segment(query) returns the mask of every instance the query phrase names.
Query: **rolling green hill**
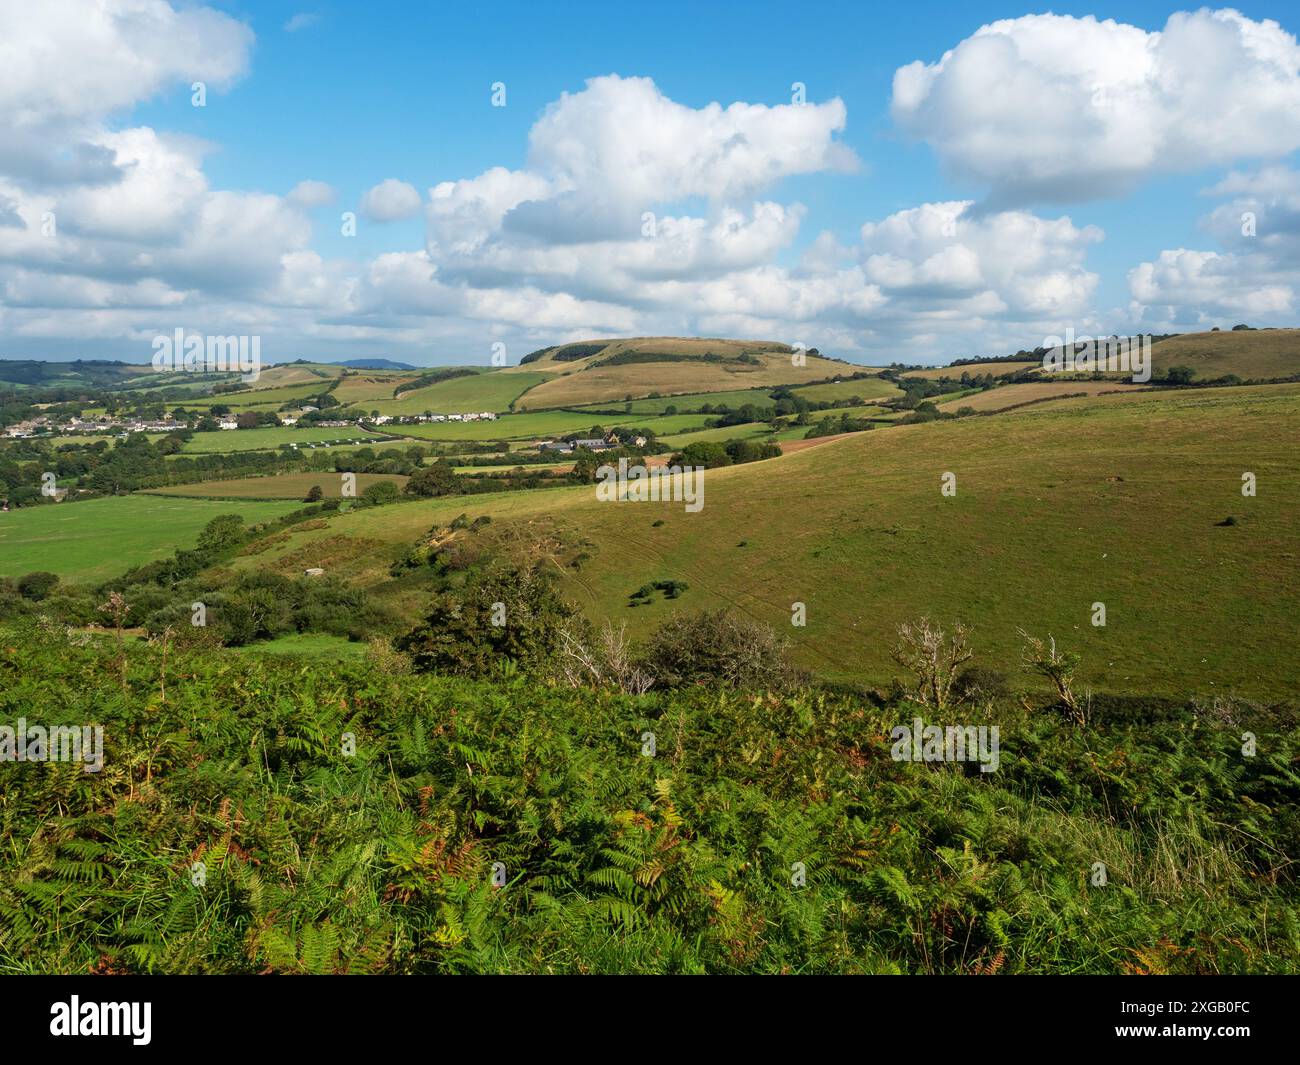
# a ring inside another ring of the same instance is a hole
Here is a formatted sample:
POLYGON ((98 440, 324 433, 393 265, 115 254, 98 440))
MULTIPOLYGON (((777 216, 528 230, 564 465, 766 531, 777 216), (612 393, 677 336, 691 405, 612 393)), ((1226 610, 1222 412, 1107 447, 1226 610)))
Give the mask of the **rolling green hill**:
MULTIPOLYGON (((358 538, 390 544, 393 557, 435 524, 461 513, 493 515, 493 529, 533 524, 590 556, 562 577, 568 594, 593 615, 627 622, 632 633, 645 633, 671 610, 730 606, 768 622, 789 636, 802 663, 828 676, 884 684, 896 672, 888 653, 897 624, 924 614, 974 624, 985 663, 1013 673, 1018 665, 1018 627, 1055 636, 1084 656, 1083 676, 1100 690, 1229 692, 1292 697, 1300 692, 1300 664, 1278 638, 1292 629, 1300 578, 1300 536, 1293 520, 1300 484, 1291 442, 1300 430, 1300 384, 1073 399, 1004 416, 903 426, 861 433, 766 462, 707 472, 704 510, 688 515, 680 504, 600 503, 589 486, 406 504, 334 518, 325 529, 295 533, 288 546, 259 555, 258 566, 311 542, 358 538), (628 609, 628 597, 642 582, 662 578, 686 580, 691 589, 677 604, 628 609), (1254 499, 1241 496, 1242 471, 1255 472, 1261 489, 1254 499), (939 479, 946 471, 957 474, 957 496, 942 496, 939 479), (807 628, 789 625, 795 602, 807 605, 807 628), (1095 602, 1107 604, 1106 628, 1089 624, 1095 602)), ((387 564, 371 550, 357 568, 384 585, 387 564)))
POLYGON ((815 356, 805 356, 802 365, 795 364, 790 346, 768 341, 727 340, 696 338, 631 338, 604 342, 590 342, 550 349, 520 369, 551 375, 515 400, 516 409, 537 409, 641 399, 655 394, 666 396, 710 392, 730 392, 825 380, 845 373, 847 364, 815 356), (581 354, 581 358, 567 359, 571 353, 581 354))
POLYGON ((1300 329, 1272 329, 1268 330, 1240 330, 1186 334, 1163 340, 1153 345, 1152 354, 1157 373, 1166 372, 1173 366, 1186 366, 1195 370, 1195 379, 1217 379, 1233 373, 1244 381, 1267 380, 1300 374, 1300 329))
MULTIPOLYGON (((292 531, 279 545, 240 565, 260 567, 327 543, 340 575, 357 579, 411 609, 421 593, 389 578, 388 565, 436 523, 466 512, 493 516, 492 536, 554 535, 567 593, 594 617, 626 621, 633 636, 649 632, 669 609, 731 606, 786 631, 802 664, 828 676, 883 685, 894 673, 888 650, 897 624, 923 614, 976 624, 988 663, 1008 672, 1018 668, 1019 627, 1055 634, 1083 654, 1087 679, 1102 690, 1296 694, 1300 670, 1273 642, 1293 625, 1300 545, 1293 518, 1300 482, 1291 454, 1300 424, 1300 384, 1195 389, 1118 390, 1110 381, 1019 384, 950 400, 946 410, 969 405, 991 416, 880 428, 755 464, 707 473, 705 510, 687 515, 679 504, 603 504, 591 488, 556 488, 411 502, 331 518, 323 528, 292 531), (655 579, 686 580, 691 590, 678 604, 629 607, 629 592, 655 579), (957 476, 957 496, 941 496, 938 478, 948 470, 957 476), (796 601, 809 609, 806 629, 787 624, 796 601), (1240 496, 1243 472, 1259 477, 1258 497, 1240 496), (1107 626, 1090 624, 1093 603, 1106 603, 1107 626), (367 546, 352 552, 334 550, 350 540, 367 546), (563 563, 566 553, 585 556, 576 568, 563 563), (1006 414, 1003 408, 1054 396, 1006 414)), ((740 438, 797 440, 808 430, 792 425, 775 434, 764 422, 705 430, 703 414, 662 415, 678 386, 685 406, 703 406, 700 375, 759 376, 795 369, 779 344, 654 338, 614 342, 548 350, 524 366, 450 379, 419 391, 492 389, 523 407, 556 385, 597 406, 594 410, 535 409, 483 422, 393 427, 410 439, 527 442, 604 425, 650 425, 671 445, 740 438), (633 413, 597 413, 624 405, 621 397, 592 398, 634 378, 647 398, 632 401, 633 413)), ((98 578, 124 568, 104 539, 93 539, 104 558, 91 561, 85 548, 66 549, 86 535, 72 508, 94 526, 157 538, 155 557, 187 537, 116 499, 17 517, 41 527, 25 540, 14 572, 43 568, 98 578)), ((1288 368, 1293 330, 1179 336, 1156 345, 1170 364, 1185 364, 1201 350, 1203 373, 1271 374, 1288 368)), ((186 453, 325 439, 354 440, 352 430, 260 429, 196 435, 186 453)), ((412 377, 369 370, 345 379, 356 389, 378 389, 412 377)), ((798 390, 840 399, 846 387, 893 388, 878 378, 798 390)), ((718 402, 760 401, 773 384, 717 392, 718 402)), ((823 379, 843 375, 845 364, 810 358, 804 370, 823 379)), ((274 380, 272 394, 303 385, 274 380)), ((285 368, 321 380, 309 366, 285 368)))
POLYGON ((498 370, 444 380, 428 386, 398 393, 395 398, 391 389, 387 397, 366 405, 388 415, 418 414, 428 411, 439 413, 489 412, 502 413, 509 411, 513 402, 529 389, 547 379, 540 373, 506 374, 498 370))

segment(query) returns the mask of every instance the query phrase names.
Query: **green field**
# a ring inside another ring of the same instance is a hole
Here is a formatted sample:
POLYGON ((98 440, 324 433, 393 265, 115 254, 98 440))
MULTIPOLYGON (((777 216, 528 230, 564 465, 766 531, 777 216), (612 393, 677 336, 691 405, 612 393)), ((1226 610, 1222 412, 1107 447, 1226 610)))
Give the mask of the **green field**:
POLYGON ((520 409, 536 410, 594 404, 607 405, 654 394, 720 392, 764 389, 778 385, 820 381, 844 372, 844 364, 808 355, 801 365, 795 365, 787 347, 767 343, 674 338, 641 338, 614 342, 601 354, 571 363, 549 363, 542 359, 537 369, 565 367, 560 372, 529 390, 515 405, 520 409), (709 352, 733 360, 743 353, 749 361, 652 361, 601 365, 614 351, 652 355, 656 353, 703 355, 709 352))
MULTIPOLYGON (((670 406, 683 413, 697 411, 704 405, 726 405, 734 409, 748 403, 764 407, 771 406, 773 402, 770 396, 771 389, 745 389, 721 392, 709 392, 633 400, 630 411, 634 414, 660 414, 670 406)), ((604 405, 598 405, 593 409, 602 410, 621 411, 626 404, 613 403, 604 405)))
POLYGON ((858 397, 868 402, 901 396, 903 392, 890 382, 881 378, 864 379, 806 386, 792 390, 795 396, 813 402, 832 402, 858 397))
POLYGON ((1006 361, 969 364, 957 366, 936 367, 909 371, 902 375, 907 378, 934 379, 946 378, 960 379, 964 372, 974 377, 989 374, 995 377, 1012 376, 1024 370, 1041 369, 1042 363, 1038 361, 1006 361))
MULTIPOLYGON (((483 466, 454 466, 453 469, 455 473, 472 475, 488 473, 512 472, 521 468, 517 462, 515 465, 506 464, 483 466)), ((521 467, 526 471, 530 472, 554 470, 558 470, 567 472, 573 468, 573 462, 558 462, 552 465, 548 464, 528 464, 521 467)))
POLYGON ((568 411, 547 411, 537 413, 505 415, 493 421, 455 422, 415 424, 392 427, 393 431, 420 440, 455 441, 528 440, 545 439, 554 436, 588 429, 597 424, 607 428, 630 422, 629 416, 611 417, 600 417, 568 411))
MULTIPOLYGON (((659 437, 659 442, 672 447, 681 447, 693 442, 708 441, 724 441, 759 438, 767 438, 778 439, 767 422, 750 422, 726 427, 670 434, 659 437)), ((798 437, 807 433, 808 427, 798 427, 798 437)))
POLYGON ((297 426, 284 426, 196 433, 185 445, 182 452, 187 455, 204 454, 224 454, 241 451, 274 450, 286 443, 298 444, 300 448, 307 444, 344 442, 375 446, 383 442, 383 437, 373 436, 356 426, 337 428, 305 428, 297 426))
POLYGON ((362 642, 351 641, 345 638, 324 633, 291 633, 276 639, 238 647, 230 649, 235 653, 246 656, 283 655, 295 658, 320 659, 328 661, 336 661, 342 659, 362 659, 368 646, 362 642))
MULTIPOLYGON (((34 437, 28 442, 38 442, 48 444, 54 447, 65 445, 87 446, 106 440, 111 448, 120 442, 115 434, 92 433, 92 434, 55 435, 34 437)), ((152 443, 162 438, 168 434, 160 433, 145 433, 144 436, 152 443)), ((134 437, 141 434, 130 434, 134 437)))
POLYGON ((610 425, 622 424, 630 428, 642 428, 651 430, 661 437, 667 435, 701 429, 710 421, 716 418, 716 415, 695 414, 657 415, 626 415, 611 420, 610 425))
POLYGON ((242 515, 248 524, 269 520, 296 509, 299 504, 171 499, 141 494, 25 508, 0 514, 0 576, 17 576, 40 569, 53 572, 70 581, 97 581, 116 576, 129 567, 170 556, 177 547, 192 547, 199 531, 216 515, 233 513, 242 515))
MULTIPOLYGON (((150 490, 149 495, 203 499, 218 499, 303 500, 312 487, 319 485, 324 498, 342 498, 343 475, 335 471, 321 472, 293 473, 215 481, 173 486, 150 490)), ((357 497, 371 485, 380 481, 391 481, 401 489, 409 478, 399 475, 359 473, 355 475, 355 493, 357 497)))
POLYGON ((389 415, 432 413, 494 412, 501 413, 509 411, 513 402, 528 389, 545 380, 542 374, 522 373, 506 374, 488 371, 470 376, 457 377, 401 394, 400 398, 394 399, 390 388, 387 398, 368 405, 389 415))
POLYGON ((247 391, 205 396, 184 401, 183 405, 192 408, 206 408, 216 405, 225 405, 236 411, 248 409, 260 410, 265 409, 277 410, 281 405, 293 401, 306 403, 309 397, 317 396, 328 389, 330 381, 322 381, 285 387, 254 389, 247 391))
POLYGON ((826 675, 883 683, 897 672, 887 653, 897 624, 925 613, 947 623, 958 617, 974 625, 981 663, 1016 675, 1020 648, 1017 627, 1052 635, 1083 656, 1082 677, 1098 690, 1294 696, 1300 692, 1300 663, 1281 635, 1293 632, 1300 585, 1300 537, 1293 517, 1300 489, 1292 442, 1300 430, 1300 385, 1070 400, 1005 416, 884 428, 764 462, 708 472, 704 510, 688 515, 680 504, 601 504, 587 488, 456 498, 350 514, 303 538, 348 535, 403 545, 458 513, 554 522, 593 557, 564 578, 568 593, 596 616, 624 620, 641 635, 674 609, 732 606, 786 631, 804 664, 826 675), (684 579, 691 589, 678 603, 628 610, 626 597, 642 582, 659 578, 684 579), (1255 472, 1262 488, 1253 500, 1240 494, 1242 471, 1255 472), (788 619, 793 602, 807 604, 808 627, 792 630, 788 619), (958 496, 941 496, 940 477, 947 470, 958 476, 958 496), (1089 624, 1094 602, 1107 604, 1107 627, 1089 624))
POLYGON ((409 372, 359 371, 343 376, 330 393, 342 406, 356 406, 368 412, 376 407, 377 401, 391 401, 394 390, 414 380, 417 375, 409 372))

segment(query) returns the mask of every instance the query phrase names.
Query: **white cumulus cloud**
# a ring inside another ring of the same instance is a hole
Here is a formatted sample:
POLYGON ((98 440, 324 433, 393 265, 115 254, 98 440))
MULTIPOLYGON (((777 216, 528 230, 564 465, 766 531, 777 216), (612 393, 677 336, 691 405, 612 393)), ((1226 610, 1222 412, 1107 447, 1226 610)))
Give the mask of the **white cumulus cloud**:
POLYGON ((1272 20, 1254 21, 1231 9, 1174 13, 1158 33, 1094 16, 1028 15, 983 26, 932 63, 916 61, 895 71, 891 113, 903 131, 930 144, 951 173, 986 187, 993 205, 1077 201, 1125 193, 1149 175, 1253 158, 1278 158, 1300 147, 1300 51, 1295 38, 1272 20))
POLYGON ((421 205, 420 195, 412 185, 394 178, 389 178, 370 188, 363 196, 361 202, 361 214, 373 222, 387 222, 401 220, 413 217, 419 213, 421 205))

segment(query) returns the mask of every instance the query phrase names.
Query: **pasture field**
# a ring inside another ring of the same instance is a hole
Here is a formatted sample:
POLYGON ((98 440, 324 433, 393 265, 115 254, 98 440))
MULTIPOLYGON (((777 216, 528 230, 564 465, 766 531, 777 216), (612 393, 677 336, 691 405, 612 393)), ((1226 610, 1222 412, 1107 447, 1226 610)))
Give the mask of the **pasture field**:
POLYGON ((686 432, 703 428, 707 422, 715 419, 718 415, 694 414, 677 414, 673 415, 649 416, 624 415, 619 418, 611 420, 611 425, 622 425, 632 428, 643 428, 652 430, 659 436, 686 432))
MULTIPOLYGON (((748 403, 763 407, 772 406, 771 389, 745 389, 726 392, 714 392, 696 393, 635 400, 631 402, 631 414, 662 414, 669 406, 676 407, 679 413, 697 412, 701 406, 724 404, 734 409, 748 403)), ((611 403, 602 405, 596 405, 596 409, 621 410, 625 403, 611 403)))
POLYGON ((300 445, 345 442, 374 446, 383 442, 381 437, 370 434, 356 426, 333 428, 304 428, 297 426, 284 426, 197 433, 183 446, 182 453, 187 455, 208 454, 224 454, 242 451, 274 450, 287 443, 300 445))
POLYGON ((309 397, 317 396, 328 388, 329 381, 318 381, 314 384, 306 384, 283 387, 255 388, 248 391, 210 395, 184 401, 184 406, 196 409, 204 409, 219 405, 225 405, 235 411, 244 410, 277 410, 282 405, 291 401, 306 402, 309 397))
POLYGON ((435 413, 493 412, 502 413, 509 411, 513 402, 527 390, 545 380, 544 375, 523 373, 507 375, 498 370, 477 373, 473 376, 452 378, 426 387, 403 393, 395 400, 391 388, 385 400, 373 402, 373 407, 385 414, 396 415, 420 414, 427 411, 435 413))
MULTIPOLYGON (((329 528, 293 534, 292 544, 342 537, 387 544, 393 553, 456 514, 492 515, 497 532, 509 523, 548 522, 590 554, 579 570, 564 570, 563 589, 595 617, 627 622, 631 635, 643 635, 671 611, 729 606, 767 621, 790 638, 795 657, 821 674, 880 685, 899 672, 888 656, 897 624, 925 614, 946 625, 959 618, 973 624, 978 664, 1018 674, 1021 627, 1082 654, 1081 681, 1096 691, 1295 697, 1300 691, 1300 661, 1278 637, 1294 629, 1294 605, 1300 592, 1300 536, 1293 518, 1300 491, 1293 442, 1300 430, 1300 384, 1264 388, 1130 394, 1111 402, 1078 400, 1027 409, 1016 417, 934 422, 854 434, 772 460, 707 472, 704 508, 692 515, 679 504, 602 504, 587 486, 404 503, 330 519, 329 528), (691 587, 675 604, 628 609, 628 595, 645 580, 684 579, 691 587), (1241 496, 1241 471, 1255 472, 1262 488, 1254 499, 1241 496), (791 602, 807 604, 807 628, 790 627, 791 602), (942 473, 956 473, 957 496, 941 495, 942 473), (1106 627, 1089 623, 1096 602, 1106 605, 1106 627)), ((258 556, 258 565, 273 564, 280 547, 258 556)), ((379 565, 373 546, 364 553, 367 567, 379 565)))
POLYGON ((545 411, 534 413, 505 415, 493 421, 455 422, 412 424, 394 427, 394 431, 418 440, 439 441, 465 441, 526 440, 545 439, 551 436, 585 430, 597 425, 609 428, 635 420, 626 415, 614 418, 569 411, 545 411))
MULTIPOLYGON (((105 440, 111 448, 120 443, 115 434, 97 433, 33 437, 31 441, 45 443, 56 447, 64 445, 89 445, 105 440)), ((168 435, 163 433, 145 433, 144 436, 152 443, 168 435)), ((133 437, 141 434, 130 434, 133 437)))
POLYGON ((1010 377, 1021 371, 1037 368, 1041 369, 1042 361, 1015 361, 1013 362, 993 362, 954 366, 924 368, 905 372, 902 377, 933 380, 944 378, 959 379, 963 373, 968 373, 972 376, 991 374, 995 377, 1010 377))
POLYGON ((346 369, 336 365, 313 363, 274 364, 262 371, 256 384, 260 388, 319 383, 320 390, 326 388, 332 380, 341 376, 346 369))
POLYGON ((894 398, 903 395, 903 391, 885 379, 878 378, 861 379, 800 387, 793 390, 794 395, 812 402, 833 402, 858 397, 868 402, 894 398))
MULTIPOLYGON (((937 406, 941 406, 946 403, 952 403, 956 406, 965 406, 966 402, 956 405, 955 401, 962 400, 982 394, 980 389, 972 388, 959 389, 931 396, 925 397, 923 401, 937 406)), ((905 416, 907 411, 903 409, 898 411, 900 416, 905 416)))
POLYGON ((330 394, 344 406, 357 405, 364 407, 367 413, 373 408, 389 414, 377 405, 379 401, 392 401, 394 390, 415 380, 418 375, 410 372, 372 371, 356 371, 343 376, 330 394))
POLYGON ((192 546, 200 530, 215 516, 237 512, 250 524, 273 519, 298 508, 299 503, 239 502, 166 498, 149 495, 130 495, 24 508, 0 514, 0 576, 16 577, 39 569, 56 573, 66 581, 101 581, 118 575, 133 566, 170 556, 178 546, 192 546))
MULTIPOLYGON (((750 422, 733 426, 678 433, 658 438, 660 442, 677 449, 696 441, 724 441, 753 439, 774 442, 803 441, 813 425, 789 425, 775 432, 767 422, 750 422)), ((851 412, 855 417, 865 417, 885 408, 853 408, 851 412)))
POLYGON ((526 364, 522 364, 512 369, 552 374, 583 370, 592 364, 615 355, 631 353, 659 353, 698 357, 712 354, 733 359, 743 354, 758 356, 765 354, 778 356, 788 361, 793 349, 782 342, 688 337, 639 337, 607 340, 580 341, 553 347, 545 356, 526 364), (564 360, 556 358, 577 346, 587 346, 597 344, 605 345, 595 354, 572 360, 564 360))
MULTIPOLYGON (((453 466, 454 472, 472 475, 476 474, 510 472, 521 468, 519 463, 511 464, 506 463, 483 466, 465 466, 457 465, 453 466)), ((574 463, 570 462, 553 465, 527 464, 522 467, 525 471, 532 472, 538 471, 561 472, 567 473, 573 469, 574 463)))
MULTIPOLYGON (((769 424, 765 422, 750 422, 727 427, 676 433, 659 437, 659 442, 677 448, 699 441, 723 441, 762 438, 777 439, 769 424)), ((798 428, 799 435, 807 434, 808 426, 798 428)))
POLYGON ((956 393, 949 397, 934 397, 933 401, 940 407, 951 409, 969 407, 981 412, 1001 411, 1018 404, 1064 396, 1084 394, 1092 398, 1103 393, 1118 393, 1146 387, 1125 382, 1084 380, 1066 381, 1046 381, 1011 384, 971 394, 956 393))
MULTIPOLYGON (((747 390, 826 379, 844 372, 844 364, 809 356, 804 366, 794 367, 788 354, 757 354, 759 364, 690 362, 651 362, 609 366, 592 366, 556 376, 532 388, 516 402, 516 408, 529 410, 621 401, 630 395, 633 400, 652 394, 714 392, 747 390)), ((597 362, 609 355, 603 353, 592 358, 597 362)))
MULTIPOLYGON (((334 471, 292 473, 214 481, 152 489, 147 494, 162 496, 205 499, 303 500, 313 486, 320 485, 324 498, 342 498, 342 475, 334 471)), ((392 481, 401 489, 409 478, 401 475, 360 473, 355 475, 355 489, 358 496, 369 486, 380 481, 392 481)))
POLYGON ((1152 358, 1157 372, 1167 371, 1171 366, 1190 366, 1195 372, 1195 379, 1214 379, 1233 373, 1245 381, 1270 379, 1300 374, 1300 329, 1208 332, 1177 336, 1152 344, 1152 358))

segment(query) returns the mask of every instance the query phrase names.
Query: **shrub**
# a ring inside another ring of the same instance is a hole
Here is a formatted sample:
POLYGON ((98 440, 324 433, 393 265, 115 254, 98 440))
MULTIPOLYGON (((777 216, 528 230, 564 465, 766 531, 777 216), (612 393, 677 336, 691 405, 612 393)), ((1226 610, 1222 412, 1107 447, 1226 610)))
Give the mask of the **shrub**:
POLYGON ((19 579, 17 583, 17 591, 23 598, 36 602, 46 599, 59 582, 59 577, 53 573, 42 571, 27 574, 19 579))
POLYGON ((368 506, 378 506, 393 502, 399 498, 400 492, 396 483, 391 481, 379 481, 367 487, 361 494, 361 502, 368 506))
POLYGON ((673 616, 653 633, 644 650, 644 667, 659 687, 677 687, 693 684, 716 684, 736 688, 784 689, 796 681, 796 673, 786 657, 785 643, 766 625, 725 610, 673 616))
POLYGON ((453 494, 459 490, 461 480, 447 460, 443 458, 438 460, 430 466, 416 471, 403 489, 406 494, 422 497, 434 497, 453 494))
POLYGON ((732 465, 732 460, 723 443, 708 441, 696 441, 685 446, 681 452, 673 456, 670 464, 677 466, 698 466, 709 469, 732 465))
POLYGON ((1005 698, 1011 695, 1010 679, 1000 671, 984 667, 972 666, 962 671, 956 679, 952 689, 955 699, 959 702, 1005 698))
POLYGON ((411 656, 416 670, 484 676, 491 674, 502 659, 510 659, 526 670, 541 671, 561 644, 560 626, 577 612, 558 595, 540 568, 501 564, 471 579, 463 589, 441 593, 423 622, 394 642, 397 649, 411 656))

